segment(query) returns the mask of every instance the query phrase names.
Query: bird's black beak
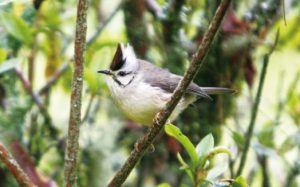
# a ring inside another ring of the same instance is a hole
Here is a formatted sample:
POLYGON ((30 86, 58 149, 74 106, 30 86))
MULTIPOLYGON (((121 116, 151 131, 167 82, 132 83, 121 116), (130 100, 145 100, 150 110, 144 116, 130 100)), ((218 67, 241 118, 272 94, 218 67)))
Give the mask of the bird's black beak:
POLYGON ((108 75, 113 75, 112 71, 110 70, 99 70, 96 72, 108 75))

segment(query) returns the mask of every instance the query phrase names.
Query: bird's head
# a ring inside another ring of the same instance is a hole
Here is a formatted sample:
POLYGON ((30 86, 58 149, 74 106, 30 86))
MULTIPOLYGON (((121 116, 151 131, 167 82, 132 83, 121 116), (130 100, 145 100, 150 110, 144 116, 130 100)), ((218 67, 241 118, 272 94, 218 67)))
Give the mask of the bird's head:
POLYGON ((136 74, 139 67, 138 59, 137 59, 133 49, 129 44, 123 45, 125 44, 119 43, 115 54, 109 69, 105 70, 99 70, 96 72, 101 73, 111 77, 116 84, 120 86, 125 87, 130 84, 133 80, 136 74))

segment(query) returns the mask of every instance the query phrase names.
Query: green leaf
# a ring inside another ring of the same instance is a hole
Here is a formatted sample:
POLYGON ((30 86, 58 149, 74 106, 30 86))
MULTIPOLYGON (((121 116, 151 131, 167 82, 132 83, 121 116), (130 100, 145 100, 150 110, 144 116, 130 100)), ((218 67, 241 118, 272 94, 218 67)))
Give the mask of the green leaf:
POLYGON ((212 135, 213 134, 209 134, 205 136, 199 143, 196 147, 196 150, 199 157, 203 157, 207 155, 209 151, 210 152, 213 149, 214 145, 214 139, 212 135))
POLYGON ((215 155, 224 153, 229 155, 230 157, 231 155, 231 151, 227 148, 223 146, 219 146, 212 149, 212 150, 207 153, 206 158, 210 160, 211 159, 215 156, 215 155))
POLYGON ((248 185, 246 181, 243 177, 239 176, 240 177, 237 177, 231 186, 234 187, 248 187, 248 185))
POLYGON ((6 61, 3 62, 0 66, 0 74, 4 73, 16 67, 18 63, 18 59, 16 58, 12 59, 10 59, 6 61))
POLYGON ((15 38, 23 42, 28 45, 31 44, 33 39, 32 30, 28 24, 21 18, 11 13, 2 12, 1 14, 0 12, 0 21, 4 27, 7 32, 15 38))
POLYGON ((258 155, 263 155, 269 157, 276 157, 278 156, 276 151, 274 149, 270 148, 258 143, 256 143, 252 146, 254 150, 258 155))
POLYGON ((180 154, 181 153, 177 153, 177 158, 180 164, 185 168, 189 167, 187 166, 189 165, 185 162, 180 154))
POLYGON ((7 57, 7 51, 5 49, 1 48, 0 49, 0 65, 4 60, 5 62, 5 60, 7 57))
POLYGON ((209 170, 209 171, 206 178, 207 180, 211 181, 215 179, 225 172, 227 170, 228 166, 228 164, 227 163, 223 163, 219 165, 218 165, 215 167, 209 170))
POLYGON ((243 148, 245 144, 244 145, 245 141, 244 136, 240 133, 233 131, 231 131, 233 140, 234 140, 240 150, 243 150, 243 148))
POLYGON ((182 134, 181 130, 177 127, 171 124, 166 124, 164 130, 165 128, 165 132, 170 136, 173 137, 183 145, 189 156, 191 158, 192 164, 195 167, 197 164, 199 160, 194 146, 187 137, 183 134, 182 134))
POLYGON ((270 121, 264 124, 262 129, 258 132, 256 136, 257 136, 258 139, 261 144, 267 147, 274 148, 274 133, 275 127, 273 126, 274 122, 272 121, 270 121))
POLYGON ((177 153, 177 158, 180 163, 182 166, 180 169, 183 169, 185 171, 192 181, 194 181, 193 174, 190 167, 188 165, 183 159, 180 154, 181 153, 177 153))
POLYGON ((167 183, 162 183, 158 185, 156 186, 158 187, 171 187, 171 185, 167 183))
POLYGON ((298 132, 294 134, 287 137, 283 142, 280 147, 278 152, 281 154, 285 154, 286 153, 292 149, 297 147, 297 144, 299 147, 300 143, 300 132, 298 132))

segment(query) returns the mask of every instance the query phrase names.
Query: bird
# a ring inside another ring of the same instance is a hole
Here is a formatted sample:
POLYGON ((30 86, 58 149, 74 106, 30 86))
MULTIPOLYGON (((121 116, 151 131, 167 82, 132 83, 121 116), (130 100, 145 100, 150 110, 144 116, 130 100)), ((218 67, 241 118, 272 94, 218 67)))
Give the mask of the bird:
MULTIPOLYGON (((118 43, 117 48, 109 68, 104 70, 98 70, 97 72, 105 75, 105 80, 113 99, 119 108, 128 118, 137 123, 143 125, 151 125, 155 116, 160 110, 164 108, 166 104, 170 99, 175 89, 183 77, 179 75, 171 73, 169 70, 161 68, 145 60, 138 59, 131 45, 129 44, 118 43)), ((181 112, 198 99, 201 98, 212 99, 209 95, 229 93, 234 93, 234 89, 219 87, 201 87, 192 81, 187 88, 185 93, 173 111, 168 119, 169 122, 173 122, 181 112)))

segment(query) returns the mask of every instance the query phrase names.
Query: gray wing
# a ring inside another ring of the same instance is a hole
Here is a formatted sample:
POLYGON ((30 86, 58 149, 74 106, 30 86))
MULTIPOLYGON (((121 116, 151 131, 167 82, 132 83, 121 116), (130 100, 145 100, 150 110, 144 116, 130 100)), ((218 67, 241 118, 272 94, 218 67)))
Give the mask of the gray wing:
MULTIPOLYGON (((145 82, 146 82, 155 87, 158 87, 169 93, 173 93, 179 82, 182 78, 182 76, 175 75, 164 69, 159 68, 152 64, 143 60, 140 60, 141 65, 140 68, 141 72, 143 73, 145 82)), ((211 99, 211 97, 201 88, 196 84, 192 82, 188 87, 186 91, 186 93, 194 94, 195 95, 206 98, 211 99)))

